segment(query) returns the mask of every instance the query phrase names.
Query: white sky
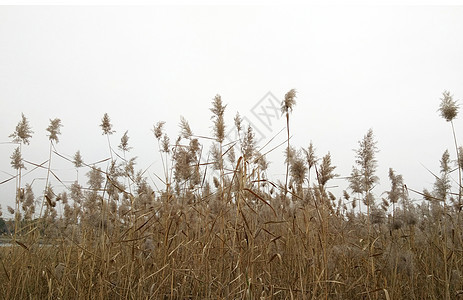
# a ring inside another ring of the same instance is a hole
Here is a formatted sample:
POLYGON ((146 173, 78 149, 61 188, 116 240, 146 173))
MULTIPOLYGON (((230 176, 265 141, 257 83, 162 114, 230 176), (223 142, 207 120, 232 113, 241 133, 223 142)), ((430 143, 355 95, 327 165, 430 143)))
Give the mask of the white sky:
MULTIPOLYGON (((72 155, 79 149, 87 163, 108 157, 107 143, 98 126, 105 111, 109 114, 116 131, 112 138, 114 148, 125 130, 129 130, 132 155, 138 156, 138 167, 161 174, 157 145, 150 130, 156 121, 165 120, 171 140, 175 140, 181 114, 188 120, 195 134, 211 136, 210 102, 217 93, 228 104, 226 112, 227 124, 231 128, 236 111, 245 116, 269 139, 285 126, 284 117, 266 129, 250 111, 269 91, 280 100, 292 87, 298 90, 297 104, 291 116, 292 145, 305 148, 312 140, 320 158, 330 150, 337 174, 348 177, 355 159, 353 150, 369 128, 373 129, 380 150, 378 154, 380 185, 374 190, 378 196, 390 187, 386 175, 390 166, 403 175, 408 186, 415 189, 432 188, 433 177, 422 165, 437 173, 441 155, 447 148, 455 160, 451 127, 438 114, 439 99, 444 90, 450 90, 457 100, 463 98, 463 6, 329 6, 273 5, 269 6, 167 6, 64 7, 0 6, 0 142, 7 142, 24 112, 35 132, 29 146, 24 147, 24 158, 39 163, 48 159, 48 141, 45 130, 51 118, 60 118, 64 126, 57 149, 64 154, 72 155)), ((0 182, 14 173, 9 161, 14 145, 0 144, 0 182)), ((0 202, 5 212, 7 205, 14 206, 14 181, 0 185, 0 202)), ((282 149, 275 150, 270 177, 276 180, 285 172, 282 149)), ((75 180, 72 166, 55 157, 53 165, 65 180, 75 180)), ((37 171, 25 177, 25 183, 44 176, 44 171, 37 171)), ((462 122, 459 118, 455 123, 458 137, 463 133, 462 122)), ((345 190, 348 182, 337 180, 332 183, 345 190)), ((45 181, 37 180, 33 186, 42 190, 45 181)), ((282 132, 272 144, 277 144, 286 138, 282 132)))

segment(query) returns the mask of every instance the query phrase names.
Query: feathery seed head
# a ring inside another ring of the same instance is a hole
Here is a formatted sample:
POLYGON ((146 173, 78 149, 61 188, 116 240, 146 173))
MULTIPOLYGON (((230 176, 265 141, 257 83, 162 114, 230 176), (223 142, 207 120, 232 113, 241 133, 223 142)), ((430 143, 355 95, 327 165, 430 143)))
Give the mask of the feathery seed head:
POLYGON ((212 102, 213 107, 210 109, 214 116, 212 117, 217 116, 215 117, 223 116, 226 106, 226 105, 224 106, 222 102, 221 96, 217 94, 214 98, 212 102))
POLYGON ((118 147, 121 150, 127 152, 131 150, 132 148, 133 147, 129 147, 128 144, 129 137, 128 136, 128 132, 127 130, 121 138, 121 141, 118 147))
POLYGON ((182 115, 179 127, 180 125, 181 131, 181 135, 183 138, 190 139, 193 134, 188 122, 182 115))
POLYGON ((78 168, 82 167, 83 165, 83 161, 82 157, 80 153, 80 150, 79 150, 75 153, 73 161, 75 167, 78 168))
POLYGON ((169 153, 170 151, 170 138, 166 135, 168 134, 164 134, 162 142, 162 152, 169 153))
POLYGON ((26 169, 23 162, 22 156, 20 151, 20 147, 18 146, 14 151, 12 155, 10 156, 11 160, 11 164, 13 168, 17 170, 20 169, 26 169))
POLYGON ((159 121, 161 122, 157 122, 156 125, 153 125, 153 132, 155 136, 156 140, 157 138, 159 141, 163 134, 163 127, 165 123, 164 121, 159 121))
POLYGON ((457 115, 458 114, 459 106, 456 101, 453 100, 453 96, 452 95, 451 96, 449 91, 444 91, 443 94, 443 98, 440 98, 441 102, 439 107, 439 111, 442 117, 448 122, 452 121, 457 115))
POLYGON ((105 113, 102 119, 102 123, 100 124, 100 128, 101 126, 103 133, 101 134, 106 135, 110 135, 114 133, 115 131, 112 130, 112 124, 111 124, 109 115, 106 113, 105 113))
POLYGON ((319 172, 319 180, 321 185, 324 186, 327 182, 335 177, 340 176, 338 175, 333 172, 336 168, 337 167, 331 165, 331 156, 329 152, 323 157, 319 172))
POLYGON ((31 129, 29 122, 22 112, 21 117, 22 115, 22 117, 21 121, 17 124, 14 134, 13 132, 9 137, 13 138, 13 142, 26 144, 30 144, 29 140, 32 136, 33 131, 31 129))
POLYGON ((459 165, 459 168, 463 170, 463 147, 461 146, 459 146, 458 149, 458 161, 457 161, 459 165))
POLYGON ((295 101, 296 95, 296 91, 295 89, 291 89, 290 91, 285 94, 285 99, 282 101, 281 106, 281 110, 282 114, 292 112, 293 108, 296 104, 296 99, 295 101))
POLYGON ((307 171, 307 167, 302 156, 300 151, 293 156, 293 157, 290 161, 290 172, 293 179, 298 185, 302 184, 306 176, 307 171))
POLYGON ((49 132, 49 140, 54 142, 57 143, 59 142, 58 135, 60 135, 61 134, 60 129, 63 125, 61 124, 61 120, 58 118, 56 118, 52 120, 50 118, 50 125, 48 126, 46 130, 49 132))
POLYGON ((216 95, 212 102, 213 107, 209 110, 214 114, 211 118, 214 122, 213 133, 216 139, 219 143, 222 143, 225 137, 225 130, 224 113, 226 106, 227 105, 223 105, 220 95, 216 95))
POLYGON ((234 119, 235 126, 238 132, 240 132, 242 128, 242 123, 243 119, 240 116, 239 112, 238 111, 234 119))

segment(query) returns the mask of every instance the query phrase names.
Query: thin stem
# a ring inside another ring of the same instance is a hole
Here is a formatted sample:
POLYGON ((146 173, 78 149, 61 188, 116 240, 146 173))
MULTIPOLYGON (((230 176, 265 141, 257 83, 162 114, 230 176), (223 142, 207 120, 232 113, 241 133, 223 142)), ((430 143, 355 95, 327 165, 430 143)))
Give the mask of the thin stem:
POLYGON ((49 178, 51 167, 52 149, 52 145, 53 143, 50 139, 49 153, 48 166, 47 170, 47 174, 45 186, 40 212, 39 217, 40 219, 42 216, 42 215, 44 204, 45 196, 47 193, 48 188, 49 178))
MULTIPOLYGON (((18 216, 20 206, 19 204, 20 200, 20 196, 21 178, 22 174, 21 173, 21 166, 22 162, 21 161, 19 169, 17 170, 16 187, 16 204, 15 217, 15 225, 14 238, 16 241, 16 236, 18 231, 19 215, 18 216)), ((19 146, 19 151, 22 161, 22 143, 20 143, 19 146)))
POLYGON ((222 158, 223 153, 222 142, 220 142, 220 179, 221 197, 222 202, 223 200, 224 192, 223 194, 224 186, 224 167, 223 156, 222 158))
POLYGON ((287 164, 285 180, 285 199, 288 191, 288 184, 289 166, 289 159, 290 155, 289 150, 290 152, 289 137, 290 132, 289 127, 289 113, 287 112, 286 111, 287 129, 287 151, 286 156, 287 164))
MULTIPOLYGON (((164 175, 166 179, 166 186, 167 184, 167 180, 168 176, 167 174, 166 163, 164 162, 164 158, 162 157, 162 153, 163 151, 161 149, 160 141, 158 138, 158 147, 161 158, 161 161, 163 168, 164 175)), ((167 162, 167 159, 166 160, 167 162)))
POLYGON ((462 206, 461 200, 462 192, 462 183, 461 164, 460 157, 458 147, 455 130, 454 127, 453 121, 452 119, 451 123, 454 140, 456 151, 458 167, 458 172, 459 176, 458 187, 459 191, 458 196, 459 212, 461 210, 462 206))
POLYGON ((170 185, 168 167, 168 153, 166 150, 165 155, 165 164, 166 188, 166 193, 167 197, 166 200, 168 201, 170 197, 169 195, 170 191, 170 185))
MULTIPOLYGON (((111 169, 107 169, 106 172, 106 178, 105 185, 101 199, 101 208, 102 212, 101 217, 101 233, 102 253, 104 254, 105 252, 105 243, 106 245, 105 238, 105 231, 107 215, 106 207, 104 197, 107 190, 108 180, 108 174, 110 174, 111 169)), ((107 132, 106 135, 111 159, 110 168, 114 167, 113 166, 114 160, 111 147, 109 135, 107 132)), ((111 196, 110 192, 109 194, 108 192, 108 204, 109 204, 111 196)), ((102 256, 102 260, 104 261, 104 255, 103 254, 102 256)))
POLYGON ((112 162, 114 161, 113 157, 112 150, 109 137, 109 134, 106 134, 107 139, 108 143, 109 150, 111 159, 111 163, 112 162))
POLYGON ((128 183, 129 193, 132 194, 131 183, 131 179, 127 171, 128 171, 128 163, 126 157, 126 152, 127 151, 123 150, 123 154, 125 165, 125 171, 127 183, 128 183))

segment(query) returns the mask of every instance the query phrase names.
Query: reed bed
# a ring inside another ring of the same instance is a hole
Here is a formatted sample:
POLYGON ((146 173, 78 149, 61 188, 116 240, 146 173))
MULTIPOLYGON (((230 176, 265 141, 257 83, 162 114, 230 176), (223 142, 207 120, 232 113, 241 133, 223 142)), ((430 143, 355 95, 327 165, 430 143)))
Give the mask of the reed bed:
MULTIPOLYGON (((382 194, 383 199, 374 199, 372 189, 375 182, 375 141, 370 130, 359 143, 356 164, 349 179, 350 189, 337 197, 327 191, 326 182, 336 177, 329 153, 318 160, 312 144, 306 149, 295 150, 289 143, 290 112, 295 104, 296 91, 291 90, 282 104, 282 113, 286 114, 287 132, 285 169, 287 174, 284 182, 274 182, 265 175, 268 163, 258 150, 251 127, 245 127, 239 115, 234 118, 239 139, 231 143, 225 142, 223 115, 226 107, 218 94, 212 101, 213 131, 209 161, 204 158, 202 138, 194 135, 187 121, 181 118, 179 137, 173 144, 163 130, 163 121, 154 125, 153 131, 164 170, 158 178, 163 184, 163 188, 153 189, 143 171, 135 171, 135 158, 130 158, 129 135, 124 133, 116 150, 111 145, 113 131, 109 116, 104 114, 100 128, 107 139, 109 152, 106 169, 85 163, 79 151, 72 157, 57 152, 54 146, 58 142, 60 119, 50 120, 50 156, 48 162, 37 166, 47 170, 47 181, 41 196, 35 197, 30 187, 21 182, 21 172, 24 168, 21 147, 26 146, 32 132, 24 115, 11 137, 20 145, 11 157, 17 185, 16 206, 10 209, 16 218, 9 221, 11 243, 0 247, 0 298, 9 299, 463 299, 463 241, 461 213, 461 184, 457 184, 458 192, 448 182, 452 171, 450 158, 444 154, 441 160, 442 167, 432 191, 415 191, 407 188, 402 177, 390 169, 391 189, 382 194), (60 177, 51 170, 52 160, 56 155, 65 158, 79 170, 86 169, 88 181, 85 185, 77 181, 67 189, 59 190, 60 177), (424 200, 418 203, 410 201, 410 192, 424 200)), ((448 95, 444 93, 443 104, 456 105, 448 95)), ((462 167, 458 158, 458 171, 462 167)))

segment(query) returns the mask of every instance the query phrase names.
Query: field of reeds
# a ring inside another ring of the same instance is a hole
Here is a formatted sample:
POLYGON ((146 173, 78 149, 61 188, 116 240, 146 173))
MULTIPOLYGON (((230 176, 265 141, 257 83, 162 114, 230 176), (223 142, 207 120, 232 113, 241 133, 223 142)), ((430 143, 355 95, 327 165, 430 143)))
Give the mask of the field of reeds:
POLYGON ((108 158, 98 164, 87 165, 79 151, 70 156, 56 151, 54 145, 59 142, 61 119, 51 120, 49 128, 50 156, 45 163, 31 166, 48 170, 41 196, 21 180, 27 158, 22 158, 22 147, 27 147, 33 132, 24 114, 10 138, 19 145, 10 157, 12 166, 16 171, 16 190, 15 207, 7 207, 15 218, 6 222, 5 244, 0 249, 0 299, 463 299, 463 245, 461 205, 461 178, 463 151, 458 145, 453 125, 459 107, 448 92, 444 92, 439 111, 443 118, 451 124, 455 140, 455 159, 448 150, 442 155, 440 173, 436 175, 433 190, 410 191, 401 175, 389 169, 390 191, 372 191, 377 181, 376 142, 371 129, 359 140, 355 164, 349 177, 349 189, 337 196, 327 190, 327 183, 337 176, 329 154, 319 158, 312 143, 307 149, 295 149, 290 145, 291 113, 296 104, 296 90, 291 90, 285 96, 280 109, 285 117, 287 140, 279 149, 285 149, 280 167, 286 171, 285 180, 275 181, 267 177, 268 160, 255 143, 253 129, 245 125, 238 114, 230 126, 224 122, 226 106, 218 95, 213 99, 211 109, 213 132, 209 138, 196 136, 182 117, 179 136, 172 140, 165 134, 162 121, 153 126, 154 142, 158 144, 163 171, 156 175, 162 185, 154 187, 147 179, 145 171, 136 169, 136 159, 130 156, 131 149, 127 131, 116 148, 110 144, 115 139, 110 118, 106 113, 101 121, 101 129, 108 141, 108 158), (58 156, 66 160, 80 172, 85 172, 88 181, 73 183, 62 189, 60 174, 52 170, 53 158, 58 156), (225 126, 235 127, 238 139, 232 142, 225 140, 225 126))

